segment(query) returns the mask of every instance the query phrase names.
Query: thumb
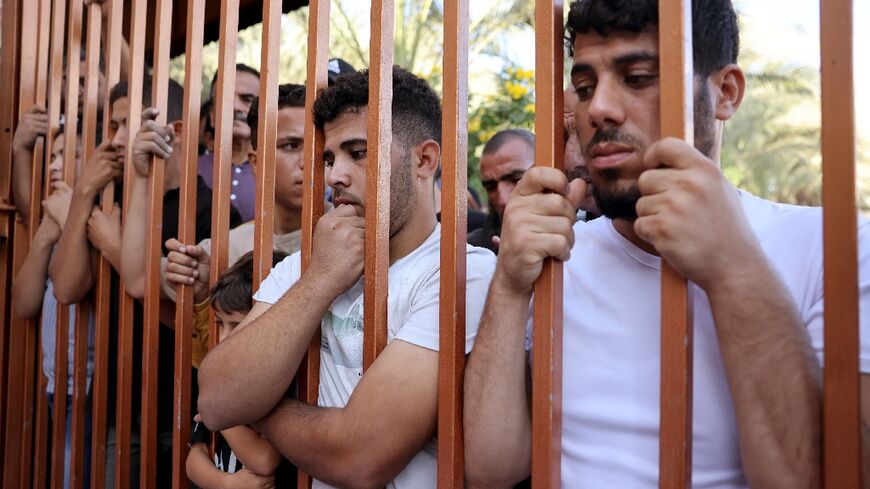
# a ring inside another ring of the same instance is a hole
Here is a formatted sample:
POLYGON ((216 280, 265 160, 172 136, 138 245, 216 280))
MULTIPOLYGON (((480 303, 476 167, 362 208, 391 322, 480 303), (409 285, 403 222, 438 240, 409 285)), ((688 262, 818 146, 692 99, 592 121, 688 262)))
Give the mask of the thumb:
POLYGON ((500 237, 498 236, 493 236, 491 239, 493 245, 496 251, 498 251, 500 244, 500 237))
POLYGON ((575 210, 579 208, 587 193, 588 185, 584 180, 577 178, 568 183, 566 197, 575 210))

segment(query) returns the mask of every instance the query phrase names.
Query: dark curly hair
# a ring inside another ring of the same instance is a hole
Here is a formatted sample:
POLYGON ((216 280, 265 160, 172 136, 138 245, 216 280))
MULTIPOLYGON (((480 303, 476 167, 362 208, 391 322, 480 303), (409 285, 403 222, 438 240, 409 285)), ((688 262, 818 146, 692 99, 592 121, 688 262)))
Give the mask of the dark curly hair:
MULTIPOLYGON (((228 313, 241 312, 248 312, 253 306, 252 293, 253 275, 253 250, 243 255, 223 273, 211 290, 210 297, 211 307, 228 313)), ((279 250, 273 250, 272 261, 273 268, 289 255, 279 250)))
MULTIPOLYGON (((705 78, 715 71, 728 64, 736 62, 739 52, 739 32, 738 19, 731 0, 692 0, 693 60, 695 74, 705 78)), ((569 53, 573 56, 573 45, 578 34, 586 34, 593 31, 602 36, 607 36, 615 32, 629 32, 656 31, 658 27, 658 0, 575 0, 571 5, 566 28, 566 43, 569 53)))
MULTIPOLYGON (((305 107, 305 92, 306 90, 304 85, 292 84, 279 84, 278 91, 277 109, 280 110, 289 107, 305 107)), ((259 97, 256 97, 252 103, 247 116, 247 122, 250 127, 252 147, 257 150, 259 97)))
MULTIPOLYGON (((441 142, 441 104, 438 96, 425 80, 398 66, 393 66, 392 115, 393 133, 406 149, 429 139, 441 142)), ((340 76, 334 85, 321 92, 314 104, 314 123, 319 128, 323 128, 326 123, 334 120, 347 111, 360 109, 367 106, 369 93, 369 70, 361 70, 340 76)))

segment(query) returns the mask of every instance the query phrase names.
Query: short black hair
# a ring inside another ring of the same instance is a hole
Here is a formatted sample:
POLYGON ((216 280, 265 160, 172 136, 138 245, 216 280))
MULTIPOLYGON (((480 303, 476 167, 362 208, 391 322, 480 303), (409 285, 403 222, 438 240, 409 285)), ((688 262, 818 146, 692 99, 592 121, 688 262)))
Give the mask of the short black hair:
MULTIPOLYGON (((739 32, 738 19, 731 0, 692 0, 693 61, 695 74, 705 78, 715 71, 731 63, 736 63, 739 52, 739 32)), ((571 5, 566 28, 567 34, 566 42, 569 52, 573 56, 573 45, 578 34, 586 34, 594 30, 598 35, 607 36, 616 32, 629 32, 658 31, 658 0, 575 0, 571 5)))
MULTIPOLYGON (((177 82, 170 78, 168 86, 167 109, 166 118, 167 122, 173 122, 183 120, 184 89, 177 82)), ((128 85, 126 81, 122 81, 113 86, 110 92, 110 104, 112 104, 121 98, 128 96, 128 85)), ((152 104, 151 98, 152 94, 152 80, 150 76, 146 76, 143 80, 143 87, 142 91, 143 99, 142 101, 143 107, 150 107, 152 104)))
MULTIPOLYGON (((438 96, 425 80, 398 66, 393 66, 392 114, 392 131, 406 148, 430 139, 441 142, 441 104, 438 96)), ((313 104, 315 127, 323 128, 326 123, 334 120, 347 111, 358 110, 367 106, 369 94, 369 70, 362 70, 337 77, 336 84, 322 91, 313 104)))
POLYGON ((495 153, 505 144, 511 140, 518 139, 525 142, 534 154, 535 144, 535 135, 529 130, 517 128, 510 128, 499 131, 487 141, 483 148, 482 153, 485 154, 495 153))
MULTIPOLYGON (((228 313, 250 311, 253 306, 252 293, 253 277, 253 250, 241 256, 235 263, 225 270, 210 292, 211 308, 228 313)), ((272 259, 272 266, 275 266, 288 256, 287 253, 277 250, 273 250, 272 259)))
MULTIPOLYGON (((305 107, 305 92, 306 90, 304 85, 292 84, 287 84, 279 85, 278 92, 277 111, 289 107, 305 107)), ((253 149, 257 150, 259 98, 257 96, 252 103, 247 116, 247 122, 250 127, 251 133, 251 141, 253 149)))
MULTIPOLYGON (((260 72, 254 68, 243 63, 236 63, 236 72, 244 72, 252 74, 259 79, 260 77, 260 72)), ((211 81, 210 88, 210 92, 211 96, 210 98, 214 99, 214 87, 217 81, 219 73, 219 70, 216 70, 211 81)))

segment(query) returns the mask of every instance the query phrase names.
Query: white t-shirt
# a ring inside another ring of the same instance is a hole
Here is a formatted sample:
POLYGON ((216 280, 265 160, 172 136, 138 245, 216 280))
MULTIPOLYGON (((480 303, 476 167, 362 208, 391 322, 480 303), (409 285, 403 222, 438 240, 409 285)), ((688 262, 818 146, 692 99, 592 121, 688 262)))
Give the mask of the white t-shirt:
MULTIPOLYGON (((564 267, 563 396, 562 483, 565 488, 658 488, 660 385, 660 259, 637 248, 617 232, 609 219, 601 218, 587 223, 579 222, 574 227, 576 238, 570 260, 564 267)), ((692 487, 697 488, 747 488, 742 469, 735 416, 707 296, 698 286, 690 285, 694 309, 694 369, 693 456, 692 487)), ((741 192, 743 208, 764 251, 787 286, 809 332, 814 350, 822 360, 823 318, 822 209, 775 204, 741 192)), ((860 223, 861 372, 870 372, 870 269, 870 224, 860 223)))
MULTIPOLYGON (((388 342, 396 339, 431 350, 439 350, 440 242, 440 224, 422 245, 405 257, 395 262, 389 269, 388 282, 388 342)), ((334 300, 322 321, 321 355, 318 405, 324 407, 345 407, 362 375, 363 339, 363 278, 334 300)), ((467 245, 466 354, 470 351, 476 336, 488 288, 495 266, 495 257, 490 251, 467 245)), ((436 488, 437 460, 436 446, 433 440, 426 445, 388 487, 398 489, 415 489, 436 488)), ((300 254, 296 253, 279 263, 261 285, 254 297, 256 301, 274 304, 296 283, 301 273, 300 254)), ((315 480, 313 487, 322 488, 330 486, 315 480)))

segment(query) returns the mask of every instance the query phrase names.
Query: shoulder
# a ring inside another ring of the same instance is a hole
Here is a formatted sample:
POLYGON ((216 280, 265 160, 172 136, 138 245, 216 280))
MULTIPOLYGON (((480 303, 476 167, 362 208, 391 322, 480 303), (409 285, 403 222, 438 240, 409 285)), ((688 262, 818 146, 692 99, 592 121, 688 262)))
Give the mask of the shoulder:
POLYGON ((299 279, 301 275, 301 253, 297 252, 292 255, 288 256, 274 267, 260 285, 258 291, 254 296, 255 301, 273 304, 277 302, 299 279))

